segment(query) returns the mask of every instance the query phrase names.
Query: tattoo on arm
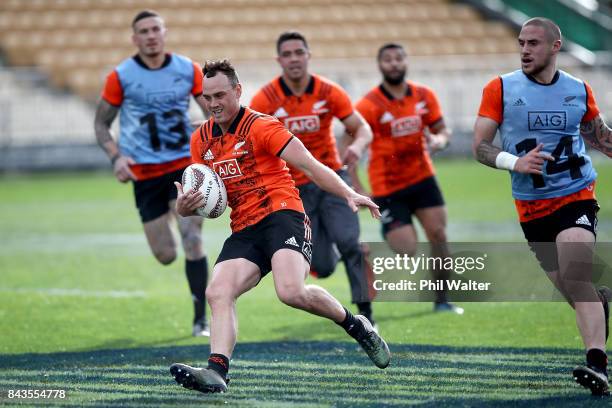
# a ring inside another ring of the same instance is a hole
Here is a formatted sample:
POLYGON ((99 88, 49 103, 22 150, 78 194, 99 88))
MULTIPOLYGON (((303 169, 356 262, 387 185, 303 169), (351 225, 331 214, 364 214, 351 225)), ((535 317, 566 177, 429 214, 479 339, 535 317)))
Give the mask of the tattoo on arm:
POLYGON ((609 157, 612 157, 612 129, 609 128, 601 116, 597 116, 596 118, 586 123, 582 123, 580 129, 580 133, 583 138, 589 145, 605 154, 609 157))
POLYGON ((101 100, 97 109, 94 122, 94 127, 96 138, 98 143, 106 152, 110 156, 114 155, 117 149, 115 141, 113 139, 110 129, 112 123, 117 115, 119 108, 114 106, 103 100, 101 100))
POLYGON ((495 163, 498 155, 502 151, 499 147, 495 146, 489 141, 482 140, 477 147, 476 153, 476 157, 479 162, 493 168, 497 168, 495 163))

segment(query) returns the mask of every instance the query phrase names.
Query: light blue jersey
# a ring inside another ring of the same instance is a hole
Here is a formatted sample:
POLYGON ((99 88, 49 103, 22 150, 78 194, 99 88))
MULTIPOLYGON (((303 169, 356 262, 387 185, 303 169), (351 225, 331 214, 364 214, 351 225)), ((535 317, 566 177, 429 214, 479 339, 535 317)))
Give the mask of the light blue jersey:
POLYGON ((586 187, 595 180, 597 175, 592 165, 591 158, 586 154, 584 141, 580 135, 580 124, 587 110, 587 90, 584 82, 562 71, 557 71, 551 84, 540 84, 520 70, 501 76, 503 97, 503 120, 499 128, 503 146, 503 150, 518 156, 523 156, 540 144, 544 144, 542 151, 550 154, 557 160, 544 163, 542 176, 511 172, 512 188, 513 197, 520 200, 531 200, 551 198, 569 195, 586 187))
POLYGON ((155 164, 164 163, 190 156, 189 138, 193 130, 189 122, 188 111, 190 99, 194 85, 194 64, 190 59, 176 54, 169 54, 160 69, 150 69, 137 57, 128 58, 115 68, 123 94, 123 99, 121 103, 119 148, 122 154, 132 157, 139 164, 155 164))

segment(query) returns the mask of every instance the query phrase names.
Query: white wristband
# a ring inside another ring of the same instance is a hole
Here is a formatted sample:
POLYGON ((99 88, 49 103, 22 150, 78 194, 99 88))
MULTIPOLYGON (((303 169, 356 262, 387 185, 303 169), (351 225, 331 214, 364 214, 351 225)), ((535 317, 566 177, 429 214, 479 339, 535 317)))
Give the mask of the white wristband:
POLYGON ((497 156, 495 160, 495 166, 499 169, 504 169, 508 170, 513 171, 516 163, 518 160, 520 158, 508 152, 502 151, 497 156))

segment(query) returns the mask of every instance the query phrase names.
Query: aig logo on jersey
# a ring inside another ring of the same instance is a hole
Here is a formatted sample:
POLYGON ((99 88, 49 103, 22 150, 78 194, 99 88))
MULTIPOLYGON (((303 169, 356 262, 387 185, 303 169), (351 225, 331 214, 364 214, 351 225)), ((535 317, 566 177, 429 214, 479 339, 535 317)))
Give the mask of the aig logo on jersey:
POLYGON ((528 112, 529 130, 535 131, 540 130, 566 130, 566 112, 562 111, 531 111, 533 112, 528 112))
POLYGON ((391 135, 394 137, 401 137, 411 135, 417 133, 421 130, 422 124, 421 117, 417 115, 414 116, 402 117, 391 122, 391 135))
POLYGON ((243 175, 239 166, 236 159, 229 159, 231 160, 226 160, 218 162, 214 162, 213 165, 214 170, 223 180, 241 176, 243 175))
POLYGON ((291 117, 285 119, 285 125, 289 131, 295 134, 299 134, 317 132, 320 130, 320 121, 318 115, 308 115, 310 116, 291 117))
POLYGON ((177 99, 174 91, 158 91, 154 92, 146 92, 146 99, 148 104, 164 104, 175 103, 177 99))

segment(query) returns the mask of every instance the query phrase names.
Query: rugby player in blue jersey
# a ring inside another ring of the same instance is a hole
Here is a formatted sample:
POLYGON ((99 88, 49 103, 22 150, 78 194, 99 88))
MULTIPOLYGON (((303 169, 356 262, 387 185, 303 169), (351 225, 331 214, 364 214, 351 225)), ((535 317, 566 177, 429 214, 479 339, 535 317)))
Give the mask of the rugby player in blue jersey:
POLYGON ((156 259, 166 266, 177 258, 176 244, 171 231, 171 222, 176 218, 186 258, 185 267, 195 309, 192 332, 193 336, 209 336, 209 331, 205 313, 205 292, 208 270, 206 257, 203 251, 201 233, 202 217, 179 217, 175 211, 176 189, 173 183, 181 180, 182 171, 191 163, 189 139, 193 129, 189 121, 188 112, 191 95, 205 113, 202 98, 202 69, 187 57, 164 51, 166 28, 160 15, 146 9, 135 16, 132 23, 133 32, 132 41, 138 50, 137 54, 124 60, 109 74, 96 111, 94 128, 98 143, 109 157, 116 177, 122 183, 133 182, 135 200, 149 245, 156 259), (111 124, 120 113, 120 133, 117 142, 111 135, 111 124))
POLYGON ((596 289, 591 281, 592 251, 595 243, 598 205, 594 193, 596 174, 585 148, 585 142, 608 156, 612 156, 612 134, 599 113, 591 88, 583 81, 557 69, 556 61, 562 42, 560 29, 553 21, 543 18, 533 18, 524 23, 518 38, 522 69, 495 78, 486 85, 475 126, 473 148, 476 159, 487 166, 510 171, 513 195, 524 235, 547 275, 575 310, 577 325, 586 349, 586 366, 575 367, 574 377, 577 382, 590 389, 594 395, 608 395, 607 358, 605 351, 607 337, 609 289, 603 288, 596 289), (501 136, 501 149, 492 144, 498 129, 501 136))

